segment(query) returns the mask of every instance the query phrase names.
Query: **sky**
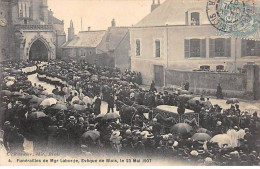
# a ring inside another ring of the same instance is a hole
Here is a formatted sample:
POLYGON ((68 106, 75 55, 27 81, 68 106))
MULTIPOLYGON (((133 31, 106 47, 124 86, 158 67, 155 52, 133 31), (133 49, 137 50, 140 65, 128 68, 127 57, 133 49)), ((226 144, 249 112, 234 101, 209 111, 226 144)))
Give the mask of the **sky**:
MULTIPOLYGON (((152 0, 48 0, 48 4, 49 8, 53 11, 55 17, 61 20, 64 20, 65 24, 64 28, 66 33, 68 28, 70 24, 70 20, 73 20, 75 30, 75 34, 81 31, 81 17, 82 19, 82 31, 87 30, 90 25, 91 30, 106 30, 111 24, 112 19, 114 18, 116 22, 116 26, 131 26, 137 23, 143 18, 150 13, 151 3, 152 5, 152 0)), ((161 3, 165 1, 166 0, 161 0, 161 3)), ((155 0, 156 3, 159 0, 155 0)))

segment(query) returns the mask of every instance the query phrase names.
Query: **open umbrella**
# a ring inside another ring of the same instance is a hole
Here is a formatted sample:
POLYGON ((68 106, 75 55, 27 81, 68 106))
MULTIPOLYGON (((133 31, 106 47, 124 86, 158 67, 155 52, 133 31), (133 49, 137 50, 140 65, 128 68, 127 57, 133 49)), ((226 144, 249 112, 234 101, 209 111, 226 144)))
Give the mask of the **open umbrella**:
POLYGON ((20 96, 24 95, 20 92, 12 92, 12 94, 10 95, 15 96, 20 96))
POLYGON ((33 112, 29 114, 28 114, 27 118, 32 120, 37 119, 42 117, 46 117, 47 115, 41 111, 35 111, 37 112, 33 112))
POLYGON ((127 86, 129 83, 126 81, 121 81, 121 84, 125 86, 127 86))
POLYGON ((6 83, 6 87, 7 85, 8 87, 13 85, 14 83, 14 81, 9 81, 6 83))
POLYGON ((116 119, 120 118, 120 115, 115 113, 108 113, 104 115, 103 119, 105 120, 109 120, 116 119))
POLYGON ((61 104, 57 103, 59 104, 56 104, 50 107, 53 109, 58 110, 67 110, 67 109, 66 105, 61 104))
POLYGON ((193 140, 200 141, 207 141, 211 139, 211 138, 208 134, 204 133, 196 133, 191 137, 193 140))
POLYGON ((47 91, 43 91, 39 94, 47 96, 48 94, 48 92, 47 91))
POLYGON ((238 99, 236 98, 231 98, 227 99, 226 103, 228 104, 232 104, 239 103, 238 99))
POLYGON ((211 131, 208 130, 204 128, 200 128, 195 132, 200 133, 205 133, 211 136, 212 136, 212 135, 211 131))
POLYGON ((100 115, 96 116, 96 120, 97 119, 103 118, 105 114, 98 114, 100 115))
POLYGON ((75 100, 71 103, 73 104, 86 105, 84 104, 86 103, 81 100, 75 100))
POLYGON ((84 105, 74 104, 72 107, 72 109, 79 111, 82 111, 86 109, 86 106, 84 105))
POLYGON ((2 90, 1 93, 2 96, 8 96, 12 95, 12 92, 8 90, 2 90))
POLYGON ((96 141, 99 137, 100 139, 100 132, 93 130, 89 130, 91 131, 88 131, 82 134, 84 135, 80 136, 82 137, 82 139, 90 138, 94 141, 96 141))
POLYGON ((194 98, 192 95, 182 94, 183 95, 179 95, 177 98, 181 101, 186 102, 191 99, 194 98))
POLYGON ((226 145, 231 146, 231 141, 230 137, 226 134, 217 134, 219 135, 215 135, 211 140, 213 142, 218 143, 219 147, 222 148, 224 144, 228 144, 226 145))
POLYGON ((48 99, 44 99, 41 103, 40 105, 45 106, 50 106, 57 103, 57 100, 54 98, 46 98, 48 99))
POLYGON ((88 103, 91 104, 93 103, 92 99, 90 97, 86 96, 83 98, 83 102, 87 105, 88 103))
POLYGON ((176 124, 171 128, 171 132, 180 134, 184 134, 188 133, 192 131, 192 127, 189 125, 185 123, 178 123, 176 124))

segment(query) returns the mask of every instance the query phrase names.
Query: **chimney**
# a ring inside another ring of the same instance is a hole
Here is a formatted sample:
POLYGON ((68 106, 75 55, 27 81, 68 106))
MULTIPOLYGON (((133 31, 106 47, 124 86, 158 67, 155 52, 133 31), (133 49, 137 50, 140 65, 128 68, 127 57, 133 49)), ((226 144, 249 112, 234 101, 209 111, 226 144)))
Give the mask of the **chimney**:
POLYGON ((91 29, 90 25, 88 28, 88 31, 92 30, 91 29))
POLYGON ((115 19, 112 19, 111 23, 111 27, 115 27, 116 25, 115 19))
POLYGON ((155 4, 155 0, 153 0, 153 2, 151 6, 151 12, 156 9, 156 8, 160 6, 160 0, 158 0, 158 2, 159 3, 155 4))

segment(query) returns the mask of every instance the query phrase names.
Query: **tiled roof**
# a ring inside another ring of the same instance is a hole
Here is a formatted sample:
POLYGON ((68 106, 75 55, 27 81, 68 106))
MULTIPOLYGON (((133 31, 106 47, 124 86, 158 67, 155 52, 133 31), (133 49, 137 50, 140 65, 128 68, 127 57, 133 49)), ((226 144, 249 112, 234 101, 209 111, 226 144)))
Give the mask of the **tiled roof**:
POLYGON ((98 50, 100 50, 104 52, 109 52, 107 51, 115 50, 120 43, 125 37, 129 31, 129 28, 127 27, 109 27, 107 32, 106 33, 106 34, 99 45, 98 46, 98 50))
POLYGON ((201 18, 203 23, 208 21, 206 14, 206 6, 207 0, 167 0, 163 3, 139 22, 133 27, 142 27, 157 26, 174 25, 185 25, 186 17, 186 12, 189 10, 197 10, 201 11, 202 18, 201 18))
POLYGON ((79 32, 79 34, 72 39, 72 41, 68 42, 62 46, 64 47, 62 48, 68 48, 85 47, 97 47, 103 38, 106 32, 105 30, 100 30, 102 31, 83 31, 79 32))

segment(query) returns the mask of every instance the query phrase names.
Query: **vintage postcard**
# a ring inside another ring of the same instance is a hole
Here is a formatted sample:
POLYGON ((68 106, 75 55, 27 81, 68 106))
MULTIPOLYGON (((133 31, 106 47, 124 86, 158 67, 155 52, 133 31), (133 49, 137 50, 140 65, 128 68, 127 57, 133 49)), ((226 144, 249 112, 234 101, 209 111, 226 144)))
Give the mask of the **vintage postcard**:
POLYGON ((254 0, 0 0, 0 166, 260 166, 260 161, 260 0, 254 0))

